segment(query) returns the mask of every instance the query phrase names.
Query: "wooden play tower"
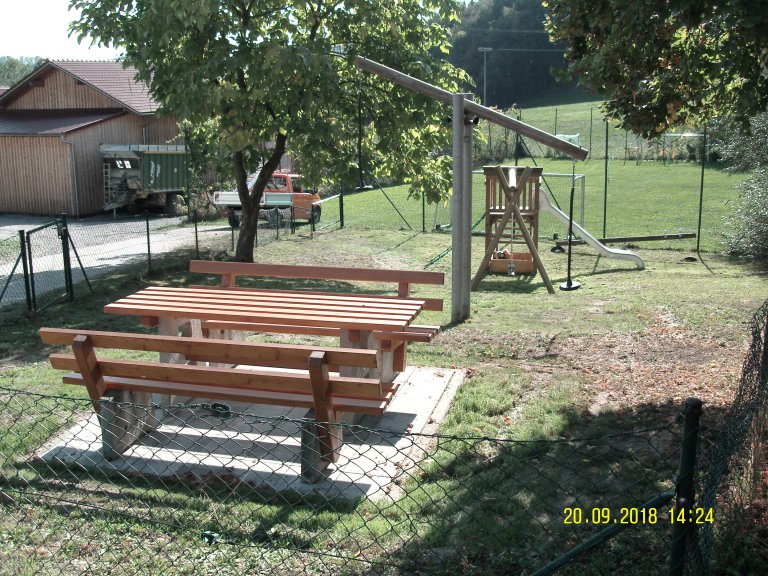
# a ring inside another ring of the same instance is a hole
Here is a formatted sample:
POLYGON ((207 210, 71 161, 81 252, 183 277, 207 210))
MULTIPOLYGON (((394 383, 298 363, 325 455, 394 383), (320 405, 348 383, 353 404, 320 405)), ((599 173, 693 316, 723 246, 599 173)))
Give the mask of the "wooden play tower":
POLYGON ((505 218, 507 212, 507 197, 500 180, 497 167, 484 166, 486 198, 485 207, 485 249, 493 254, 488 266, 491 272, 499 272, 519 274, 536 274, 536 269, 526 236, 532 241, 534 247, 538 249, 539 213, 539 199, 542 168, 529 168, 526 182, 521 181, 527 170, 523 167, 502 167, 509 185, 518 191, 517 205, 523 224, 518 223, 511 213, 505 218), (501 257, 502 253, 511 257, 501 257))

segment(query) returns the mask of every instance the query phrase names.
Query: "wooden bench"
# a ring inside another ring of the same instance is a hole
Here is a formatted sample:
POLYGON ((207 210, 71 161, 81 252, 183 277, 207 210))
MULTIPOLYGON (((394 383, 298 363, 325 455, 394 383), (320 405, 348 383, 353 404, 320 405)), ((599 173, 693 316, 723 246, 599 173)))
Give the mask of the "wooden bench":
POLYGON ((50 361, 53 368, 70 371, 62 378, 65 383, 85 386, 101 423, 104 456, 111 460, 123 453, 146 432, 157 428, 159 423, 150 411, 135 404, 150 405, 151 394, 165 394, 185 397, 309 408, 313 410, 312 419, 302 424, 301 476, 310 481, 317 481, 328 464, 337 461, 341 443, 341 432, 337 424, 342 413, 382 414, 395 393, 395 385, 383 385, 378 379, 343 377, 336 373, 342 367, 376 368, 378 355, 375 350, 259 343, 176 336, 165 336, 70 329, 42 328, 39 333, 44 344, 72 346, 72 353, 51 353, 50 361), (97 356, 96 351, 102 349, 147 351, 178 355, 188 363, 174 364, 148 360, 125 360, 97 356), (121 406, 120 402, 129 402, 134 405, 121 406))
MULTIPOLYGON (((410 299, 423 301, 423 311, 443 311, 443 300, 439 298, 415 298, 410 291, 415 284, 444 285, 444 273, 440 272, 329 267, 191 260, 189 270, 193 273, 220 276, 219 288, 245 290, 250 288, 237 287, 237 278, 242 277, 260 277, 292 279, 383 283, 396 285, 397 296, 356 294, 356 296, 382 299, 391 298, 410 299)), ((377 348, 385 353, 392 353, 395 357, 395 370, 402 371, 405 367, 405 343, 410 342, 430 342, 440 331, 440 326, 424 325, 410 325, 402 332, 379 332, 372 334, 377 342, 377 348)), ((272 324, 263 324, 223 321, 203 321, 202 326, 204 334, 211 334, 210 330, 268 332, 328 336, 340 336, 341 331, 333 328, 310 326, 272 324)), ((276 293, 291 293, 314 294, 325 296, 338 296, 347 294, 306 290, 271 290, 276 293)), ((342 345, 352 345, 352 342, 342 342, 342 345)))

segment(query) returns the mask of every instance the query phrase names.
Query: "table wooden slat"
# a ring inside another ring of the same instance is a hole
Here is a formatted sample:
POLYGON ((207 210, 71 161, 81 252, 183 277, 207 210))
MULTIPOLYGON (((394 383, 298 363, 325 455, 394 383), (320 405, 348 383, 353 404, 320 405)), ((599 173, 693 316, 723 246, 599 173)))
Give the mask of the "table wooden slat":
POLYGON ((169 298, 173 300, 174 305, 194 308, 215 306, 222 310, 228 310, 241 311, 247 309, 252 309, 266 310, 271 309, 285 311, 289 310, 302 311, 310 310, 322 315, 339 316, 348 316, 353 314, 364 317, 383 317, 397 319, 411 317, 418 307, 410 307, 403 309, 399 309, 391 307, 379 307, 370 304, 352 305, 340 303, 328 304, 324 303, 300 302, 288 300, 274 300, 266 298, 240 299, 235 299, 224 296, 216 298, 181 294, 165 295, 154 293, 132 295, 120 300, 121 303, 140 305, 165 305, 169 298))

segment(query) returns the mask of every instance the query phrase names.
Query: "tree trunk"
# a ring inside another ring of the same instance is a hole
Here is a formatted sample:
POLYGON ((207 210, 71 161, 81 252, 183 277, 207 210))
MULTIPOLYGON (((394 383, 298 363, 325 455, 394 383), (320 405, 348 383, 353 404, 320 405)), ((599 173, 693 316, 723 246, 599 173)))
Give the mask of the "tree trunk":
POLYGON ((279 165, 286 149, 287 137, 279 133, 275 140, 275 147, 259 173, 251 192, 247 187, 247 174, 244 157, 242 151, 234 152, 233 157, 237 187, 242 209, 242 217, 235 255, 235 260, 242 262, 254 262, 254 248, 257 237, 258 225, 258 217, 261 200, 266 185, 279 165))

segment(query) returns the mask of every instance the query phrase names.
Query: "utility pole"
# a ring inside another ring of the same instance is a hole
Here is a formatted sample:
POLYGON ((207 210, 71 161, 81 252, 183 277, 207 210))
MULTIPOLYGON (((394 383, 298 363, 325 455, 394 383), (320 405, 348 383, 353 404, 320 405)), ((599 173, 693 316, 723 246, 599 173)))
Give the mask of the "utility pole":
POLYGON ((483 99, 482 103, 484 106, 488 106, 487 97, 487 54, 494 49, 490 47, 478 47, 478 50, 483 53, 483 99))

